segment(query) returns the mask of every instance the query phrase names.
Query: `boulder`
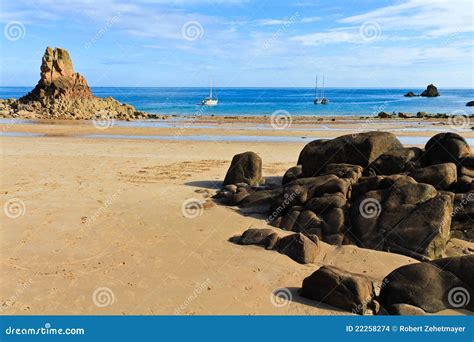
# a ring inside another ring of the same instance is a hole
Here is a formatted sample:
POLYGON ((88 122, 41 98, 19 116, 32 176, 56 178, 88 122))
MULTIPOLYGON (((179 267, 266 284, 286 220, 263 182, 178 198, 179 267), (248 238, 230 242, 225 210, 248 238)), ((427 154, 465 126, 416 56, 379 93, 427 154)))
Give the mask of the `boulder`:
POLYGON ((282 184, 284 185, 301 177, 302 177, 302 169, 301 165, 296 166, 292 167, 286 171, 284 175, 282 180, 282 184))
POLYGON ((413 146, 412 148, 407 148, 399 149, 383 154, 377 158, 374 162, 369 165, 370 169, 374 170, 375 174, 380 175, 391 175, 401 173, 412 169, 418 166, 418 161, 422 155, 422 150, 413 146))
POLYGON ((314 141, 306 145, 300 153, 299 162, 302 166, 303 177, 311 177, 316 176, 321 173, 326 165, 332 163, 343 163, 357 165, 365 167, 372 163, 381 155, 387 152, 404 148, 393 133, 383 132, 368 132, 358 134, 346 135, 330 140, 314 141))
POLYGON ((433 313, 450 308, 465 308, 469 310, 474 310, 474 296, 472 280, 472 272, 465 272, 473 269, 474 261, 474 255, 468 256, 440 259, 433 262, 423 262, 403 266, 392 271, 384 280, 385 285, 381 289, 379 300, 383 307, 387 308, 397 304, 408 304, 418 307, 427 312, 433 313), (458 275, 467 274, 461 280, 458 275), (452 261, 455 265, 451 268, 449 268, 452 261))
POLYGON ((452 188, 455 186, 457 179, 457 166, 453 163, 445 163, 441 164, 438 164, 418 169, 408 173, 408 175, 420 183, 424 183, 433 185, 436 189, 443 190, 447 190, 452 188))
MULTIPOLYGON (((282 193, 282 189, 276 189, 272 190, 267 190, 255 191, 250 194, 246 196, 240 201, 239 206, 243 212, 247 213, 264 214, 269 214, 278 206, 279 202, 279 198, 282 193)), ((237 196, 237 194, 233 196, 237 196)))
POLYGON ((357 198, 351 206, 351 232, 362 247, 366 248, 390 251, 410 256, 421 260, 438 258, 443 255, 449 235, 453 205, 453 193, 438 193, 433 186, 426 184, 409 184, 397 184, 386 189, 369 191, 357 198))
POLYGON ((224 180, 224 185, 240 183, 246 183, 252 186, 259 185, 262 181, 262 160, 256 153, 252 152, 243 152, 245 153, 238 154, 233 157, 231 164, 228 170, 224 180))
POLYGON ((301 295, 304 297, 315 300, 359 314, 364 314, 371 310, 374 306, 375 288, 373 280, 363 275, 348 272, 333 266, 323 266, 303 280, 301 295))
POLYGON ((469 107, 474 106, 474 101, 470 101, 466 103, 466 107, 467 106, 469 107))
POLYGON ((380 118, 384 119, 391 118, 392 118, 392 115, 383 111, 382 111, 378 113, 377 117, 380 118))
POLYGON ((268 242, 271 235, 276 234, 272 229, 256 229, 253 228, 246 230, 240 237, 237 241, 238 244, 245 245, 267 245, 268 242))
POLYGON ((319 243, 307 237, 301 233, 295 233, 281 238, 278 243, 278 250, 279 252, 288 256, 292 259, 302 264, 313 263, 318 255, 320 250, 319 243))
POLYGON ((411 91, 410 91, 403 96, 405 97, 416 97, 417 95, 415 94, 411 91))
POLYGON ((449 132, 447 133, 439 133, 429 139, 425 146, 425 152, 423 156, 423 160, 426 165, 431 165, 451 162, 457 164, 462 159, 470 155, 470 148, 466 140, 458 134, 449 132))
POLYGON ((423 91, 420 95, 420 96, 427 97, 436 97, 440 95, 436 87, 432 84, 431 84, 429 85, 428 85, 426 90, 423 91))

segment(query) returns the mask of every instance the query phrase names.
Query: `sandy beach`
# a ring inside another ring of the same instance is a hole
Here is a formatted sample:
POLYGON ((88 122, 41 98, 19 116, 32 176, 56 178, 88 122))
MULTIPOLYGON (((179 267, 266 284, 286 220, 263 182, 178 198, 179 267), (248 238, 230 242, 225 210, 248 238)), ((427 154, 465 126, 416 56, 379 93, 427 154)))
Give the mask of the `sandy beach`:
MULTIPOLYGON (((265 221, 259 217, 244 216, 233 208, 215 204, 210 198, 220 186, 233 155, 247 151, 255 151, 263 160, 263 173, 267 180, 277 182, 288 168, 295 165, 299 152, 307 142, 279 142, 177 141, 169 140, 88 138, 83 136, 94 134, 135 136, 170 135, 198 135, 333 136, 348 134, 346 128, 355 128, 352 123, 341 120, 324 122, 325 128, 316 129, 313 123, 297 123, 291 129, 281 130, 262 129, 255 133, 245 129, 246 125, 255 127, 255 123, 204 119, 167 128, 114 126, 100 131, 89 122, 51 122, 39 124, 5 123, 1 125, 2 169, 2 202, 15 201, 20 204, 18 211, 8 217, 3 214, 1 228, 1 309, 3 314, 111 314, 123 315, 172 314, 317 315, 350 314, 344 311, 300 297, 298 293, 302 279, 322 265, 333 265, 380 280, 395 268, 418 261, 405 256, 348 246, 332 246, 322 242, 322 252, 314 264, 302 265, 279 253, 254 246, 240 246, 227 241, 230 237, 250 227, 266 227, 265 221), (203 202, 203 210, 191 213, 182 211, 183 203, 192 198, 203 202), (278 298, 271 293, 281 287, 290 288, 292 300, 279 305, 278 298), (45 134, 45 136, 8 136, 7 132, 45 134), (198 128, 207 124, 215 127, 198 128)), ((407 125, 406 121, 388 120, 371 124, 370 129, 394 130, 397 135, 427 137, 436 134, 429 129, 446 128, 441 120, 424 125, 422 131, 396 131, 407 125)), ((465 132, 463 137, 474 138, 474 132, 465 132)), ((417 127, 418 122, 411 121, 407 124, 417 127)))

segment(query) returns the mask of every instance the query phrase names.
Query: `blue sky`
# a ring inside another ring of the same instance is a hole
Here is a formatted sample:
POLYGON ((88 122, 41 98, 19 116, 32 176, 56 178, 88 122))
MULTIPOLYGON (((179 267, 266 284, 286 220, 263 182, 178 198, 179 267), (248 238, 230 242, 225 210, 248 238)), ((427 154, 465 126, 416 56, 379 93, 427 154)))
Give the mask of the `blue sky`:
POLYGON ((297 0, 293 1, 213 0, 158 0, 107 0, 99 1, 85 0, 69 1, 47 0, 1 0, 0 20, 4 30, 1 40, 1 74, 0 85, 34 85, 38 80, 41 57, 47 45, 69 49, 76 70, 84 75, 91 86, 206 86, 211 75, 221 86, 313 86, 315 74, 326 75, 326 86, 349 87, 423 87, 430 83, 443 87, 474 87, 473 4, 472 0, 401 0, 397 1, 373 0, 297 0))

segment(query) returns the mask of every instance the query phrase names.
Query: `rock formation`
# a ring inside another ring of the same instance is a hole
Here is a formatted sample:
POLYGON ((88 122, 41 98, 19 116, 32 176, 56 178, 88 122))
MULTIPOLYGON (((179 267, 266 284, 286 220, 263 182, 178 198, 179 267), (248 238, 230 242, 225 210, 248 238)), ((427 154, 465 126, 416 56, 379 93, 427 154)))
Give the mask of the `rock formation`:
POLYGON ((467 106, 469 107, 474 106, 474 101, 470 101, 466 103, 466 107, 467 106))
POLYGON ((98 98, 93 95, 84 77, 80 74, 74 72, 73 64, 68 52, 64 49, 47 47, 42 60, 39 82, 31 92, 17 100, 13 99, 0 100, 0 117, 64 119, 112 119, 127 120, 147 118, 149 114, 138 111, 133 107, 127 104, 123 104, 112 98, 98 98))
POLYGON ((421 93, 420 96, 427 97, 436 97, 440 95, 437 89, 437 87, 432 84, 431 84, 429 85, 428 85, 426 90, 421 93))
POLYGON ((411 91, 405 94, 404 97, 414 97, 418 96, 427 97, 435 97, 440 96, 439 91, 438 93, 437 87, 432 84, 431 84, 427 86, 426 90, 425 90, 419 95, 417 95, 411 91))
POLYGON ((29 93, 18 100, 24 103, 31 101, 48 101, 52 99, 67 100, 91 98, 93 95, 84 77, 80 74, 74 72, 73 64, 68 52, 64 49, 47 47, 42 59, 40 79, 35 88, 29 93))
MULTIPOLYGON (((213 197, 227 205, 239 206, 241 211, 247 214, 264 214, 268 224, 292 232, 316 236, 330 245, 353 244, 366 248, 399 253, 421 260, 431 260, 445 256, 447 243, 451 237, 471 240, 473 236, 471 199, 474 199, 474 158, 465 139, 455 133, 440 133, 432 137, 423 148, 405 148, 393 134, 385 132, 369 132, 344 136, 330 140, 316 140, 307 144, 300 153, 297 166, 292 167, 284 174, 281 185, 257 186, 253 177, 240 177, 237 184, 228 184, 213 197)), ((238 165, 237 160, 242 161, 243 170, 252 170, 251 174, 261 178, 261 158, 242 159, 242 154, 234 157, 232 165, 238 165)), ((255 155, 247 152, 246 156, 255 155)))
MULTIPOLYGON (((280 184, 257 185, 256 179, 260 179, 262 162, 254 153, 248 152, 234 156, 228 176, 236 165, 238 184, 231 184, 230 180, 213 198, 224 204, 238 207, 244 213, 265 214, 267 228, 246 230, 240 237, 234 237, 232 241, 242 245, 255 244, 287 255, 299 263, 320 263, 324 258, 324 243, 339 245, 351 244, 359 247, 401 254, 417 259, 422 262, 400 267, 378 282, 362 274, 357 274, 325 265, 303 280, 301 295, 319 301, 359 314, 376 313, 423 315, 449 308, 461 308, 448 295, 455 289, 461 288, 465 297, 474 299, 474 248, 472 244, 474 238, 474 157, 465 139, 456 133, 440 133, 433 136, 423 148, 404 147, 393 134, 386 132, 370 132, 343 136, 330 140, 316 140, 309 143, 302 149, 297 164, 286 171, 280 184), (267 225, 291 232, 286 234, 267 225)), ((463 308, 474 310, 472 299, 463 304, 463 308)))

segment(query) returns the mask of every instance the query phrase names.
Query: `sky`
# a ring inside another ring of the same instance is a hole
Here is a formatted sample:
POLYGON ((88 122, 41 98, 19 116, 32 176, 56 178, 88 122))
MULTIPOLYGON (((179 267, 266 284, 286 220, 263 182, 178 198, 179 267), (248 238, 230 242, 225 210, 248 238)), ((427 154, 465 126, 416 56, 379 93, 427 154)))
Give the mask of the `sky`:
POLYGON ((38 82, 42 54, 47 46, 66 48, 70 52, 75 70, 85 76, 90 86, 170 87, 207 86, 211 76, 220 87, 309 87, 314 85, 316 75, 325 76, 327 87, 424 87, 431 82, 442 88, 474 87, 474 1, 470 0, 311 0, 278 1, 260 0, 134 0, 79 0, 75 1, 45 0, 0 0, 0 23, 3 27, 1 42, 0 86, 32 86, 38 82))

